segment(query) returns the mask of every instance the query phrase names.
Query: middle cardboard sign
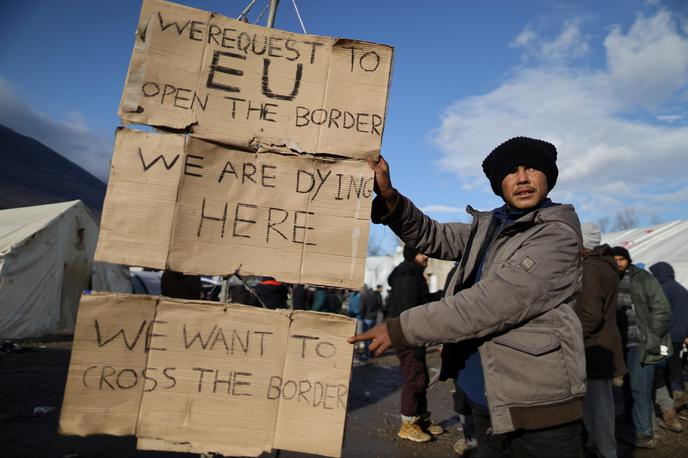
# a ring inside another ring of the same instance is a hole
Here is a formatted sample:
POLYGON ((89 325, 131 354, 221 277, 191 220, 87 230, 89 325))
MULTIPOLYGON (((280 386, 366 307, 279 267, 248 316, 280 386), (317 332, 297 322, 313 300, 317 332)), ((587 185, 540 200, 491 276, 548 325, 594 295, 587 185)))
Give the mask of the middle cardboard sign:
POLYGON ((232 149, 191 136, 142 132, 122 128, 117 131, 107 194, 102 216, 96 258, 101 261, 194 273, 225 275, 239 269, 245 274, 269 274, 285 282, 318 284, 358 289, 363 282, 373 187, 373 172, 365 162, 354 160, 331 160, 309 156, 265 152, 255 153, 232 149))

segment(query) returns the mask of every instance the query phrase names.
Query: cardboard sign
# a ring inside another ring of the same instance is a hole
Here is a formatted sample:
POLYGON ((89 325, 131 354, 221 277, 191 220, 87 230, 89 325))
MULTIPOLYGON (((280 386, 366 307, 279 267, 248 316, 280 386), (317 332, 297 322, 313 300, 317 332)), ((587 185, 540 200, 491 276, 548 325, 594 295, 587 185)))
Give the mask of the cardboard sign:
POLYGON ((96 260, 192 273, 223 275, 230 274, 238 268, 245 274, 269 274, 283 281, 357 288, 363 283, 373 185, 373 173, 366 163, 353 160, 334 161, 299 155, 242 152, 189 136, 151 133, 120 129, 117 134, 96 256, 96 260))
POLYGON ((216 14, 159 0, 144 0, 137 32, 135 45, 119 110, 120 117, 126 122, 190 130, 196 136, 217 141, 244 150, 294 151, 356 158, 377 157, 381 143, 394 49, 384 45, 312 35, 302 35, 248 24, 216 14))
POLYGON ((60 422, 60 433, 83 435, 96 434, 137 435, 139 448, 229 455, 256 456, 274 448, 339 457, 341 451, 353 349, 345 339, 355 331, 355 321, 342 316, 312 312, 263 309, 239 305, 119 294, 96 293, 82 296, 60 422))

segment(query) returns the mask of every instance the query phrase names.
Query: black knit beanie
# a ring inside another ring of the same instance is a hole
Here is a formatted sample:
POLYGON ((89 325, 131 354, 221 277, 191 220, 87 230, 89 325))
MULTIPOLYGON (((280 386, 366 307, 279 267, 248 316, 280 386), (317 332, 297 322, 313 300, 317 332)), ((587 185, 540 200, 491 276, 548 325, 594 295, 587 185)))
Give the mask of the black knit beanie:
POLYGON ((558 175, 558 169, 556 165, 557 152, 555 145, 542 140, 525 137, 514 137, 497 146, 485 159, 482 165, 484 173, 490 181, 493 192, 497 195, 503 197, 501 184, 505 177, 520 165, 531 166, 544 173, 547 179, 548 191, 552 190, 556 183, 558 175))
POLYGON ((628 260, 629 263, 632 263, 632 259, 630 255, 628 250, 626 248, 619 246, 617 246, 612 248, 613 255, 616 256, 621 256, 628 260))

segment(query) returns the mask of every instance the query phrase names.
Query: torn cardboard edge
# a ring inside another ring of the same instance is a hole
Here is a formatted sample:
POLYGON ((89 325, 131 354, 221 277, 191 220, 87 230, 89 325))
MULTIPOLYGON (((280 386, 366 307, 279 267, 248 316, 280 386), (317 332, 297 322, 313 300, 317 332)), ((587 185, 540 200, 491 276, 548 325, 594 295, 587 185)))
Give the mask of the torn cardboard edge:
POLYGON ((355 332, 355 321, 345 316, 306 311, 266 310, 242 305, 172 299, 164 297, 93 292, 82 296, 60 421, 60 434, 90 435, 94 434, 137 435, 139 449, 203 453, 213 452, 228 455, 255 456, 275 448, 336 457, 341 455, 353 349, 344 339, 355 332), (262 336, 259 345, 248 337, 252 331, 262 336), (212 381, 213 364, 223 373, 212 381), (245 330, 245 345, 234 346, 245 330), (274 416, 266 419, 266 405, 271 407, 274 416), (198 369, 203 371, 199 379, 194 379, 198 369), (259 424, 263 433, 255 435, 259 424), (234 333, 228 348, 231 328, 234 333), (265 333, 270 328, 278 333, 265 333), (305 443, 301 438, 312 437, 305 443))

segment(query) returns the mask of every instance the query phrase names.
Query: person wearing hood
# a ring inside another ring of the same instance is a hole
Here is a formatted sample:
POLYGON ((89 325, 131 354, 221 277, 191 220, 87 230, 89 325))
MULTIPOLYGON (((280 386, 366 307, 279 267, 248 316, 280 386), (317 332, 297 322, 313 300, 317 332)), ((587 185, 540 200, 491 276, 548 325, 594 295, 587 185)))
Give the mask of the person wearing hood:
MULTIPOLYGON (((403 379, 401 395, 401 415, 402 423, 398 434, 400 438, 418 442, 428 442, 433 436, 444 432, 442 427, 431 423, 427 400, 427 390, 429 382, 429 377, 426 359, 426 349, 424 345, 400 349, 397 354, 403 379)), ((419 252, 412 246, 405 245, 403 252, 404 260, 392 270, 388 278, 388 283, 390 287, 389 298, 390 308, 388 318, 398 317, 401 313, 429 301, 430 297, 427 282, 423 273, 428 264, 428 257, 419 252)))
POLYGON ((659 262, 648 268, 660 283, 671 308, 671 318, 669 331, 674 353, 668 360, 663 373, 671 390, 675 405, 675 409, 680 409, 688 404, 688 395, 685 390, 685 380, 683 375, 682 364, 679 355, 684 344, 688 344, 688 290, 675 280, 675 273, 673 268, 668 262, 659 262))
POLYGON ((620 276, 619 291, 617 303, 617 320, 624 344, 632 401, 632 418, 636 436, 634 446, 641 448, 656 448, 656 442, 654 438, 654 404, 652 398, 654 383, 655 365, 662 363, 673 353, 668 329, 671 318, 671 309, 659 282, 651 273, 634 265, 627 249, 620 246, 612 248, 620 276))
POLYGON ((373 340, 369 348, 378 355, 391 346, 398 350, 438 342, 443 343, 440 380, 456 379, 468 398, 475 421, 479 453, 482 458, 503 456, 580 457, 582 453, 581 435, 585 381, 585 356, 581 324, 573 308, 582 272, 580 223, 573 207, 552 202, 547 196, 557 182, 556 149, 550 142, 526 137, 515 137, 500 144, 483 160, 483 169, 495 194, 504 200, 504 205, 490 212, 480 212, 468 207, 473 223, 440 223, 431 219, 392 186, 388 164, 381 155, 378 162, 367 159, 375 175, 374 189, 377 195, 372 204, 372 222, 386 224, 408 245, 430 257, 460 262, 442 299, 412 308, 361 335, 349 337, 348 341, 373 340))
POLYGON ((619 280, 613 250, 607 245, 601 245, 601 232, 600 227, 590 222, 581 224, 583 239, 583 267, 582 288, 576 300, 576 311, 581 321, 585 346, 587 381, 587 387, 584 399, 584 423, 587 434, 586 448, 594 455, 603 458, 617 458, 617 445, 615 435, 615 409, 612 382, 614 378, 625 375, 627 371, 623 358, 621 338, 616 322, 618 287, 619 280))

